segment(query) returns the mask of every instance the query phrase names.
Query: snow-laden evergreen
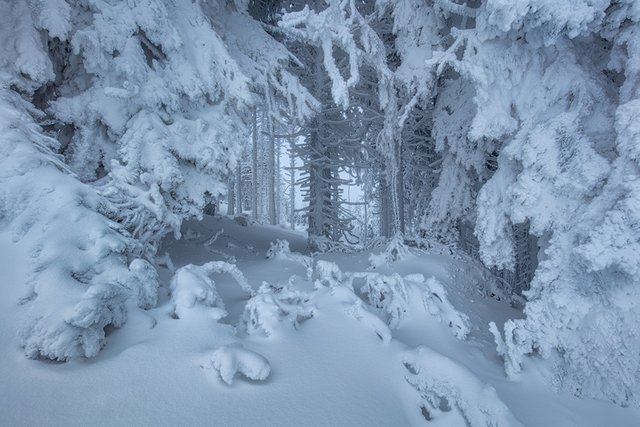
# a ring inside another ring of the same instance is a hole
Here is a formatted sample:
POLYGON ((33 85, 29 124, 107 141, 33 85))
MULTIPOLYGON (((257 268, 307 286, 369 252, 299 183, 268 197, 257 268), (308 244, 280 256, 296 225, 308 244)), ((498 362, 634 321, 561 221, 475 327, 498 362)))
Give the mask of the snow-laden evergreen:
POLYGON ((151 262, 160 238, 172 230, 177 236, 184 218, 201 217, 203 209, 224 189, 223 184, 230 169, 234 167, 247 134, 247 113, 255 101, 254 93, 268 90, 283 98, 292 115, 302 118, 309 115, 314 101, 282 65, 288 63, 290 55, 247 14, 244 3, 176 3, 157 0, 122 2, 18 2, 2 2, 2 61, 3 145, 3 224, 16 232, 16 239, 29 238, 33 246, 34 273, 23 300, 30 317, 21 335, 27 355, 63 360, 80 355, 93 357, 104 343, 104 328, 125 323, 127 301, 133 298, 143 309, 155 305, 157 283, 151 262))
POLYGON ((526 319, 506 323, 506 366, 509 374, 518 371, 525 355, 533 354, 555 360, 550 383, 582 396, 606 397, 624 405, 637 402, 640 380, 639 338, 634 330, 640 319, 632 301, 638 301, 636 266, 640 262, 633 249, 640 240, 634 229, 634 183, 638 174, 633 147, 637 139, 637 38, 639 11, 636 2, 581 2, 557 5, 539 1, 458 3, 443 0, 430 2, 426 9, 410 1, 378 2, 373 9, 352 1, 331 1, 323 10, 306 8, 284 16, 281 25, 294 29, 322 47, 335 102, 346 106, 360 75, 357 69, 372 67, 378 71, 380 106, 385 113, 378 146, 387 157, 395 223, 400 226, 403 194, 397 187, 402 150, 397 148, 399 135, 412 114, 425 115, 432 125, 423 150, 440 152, 437 184, 430 191, 430 203, 421 223, 425 234, 469 247, 487 266, 533 276, 527 295, 526 319), (337 71, 334 50, 346 51, 350 68, 348 77, 337 71), (376 24, 392 15, 394 37, 388 37, 376 24), (413 108, 428 99, 427 110, 413 108))

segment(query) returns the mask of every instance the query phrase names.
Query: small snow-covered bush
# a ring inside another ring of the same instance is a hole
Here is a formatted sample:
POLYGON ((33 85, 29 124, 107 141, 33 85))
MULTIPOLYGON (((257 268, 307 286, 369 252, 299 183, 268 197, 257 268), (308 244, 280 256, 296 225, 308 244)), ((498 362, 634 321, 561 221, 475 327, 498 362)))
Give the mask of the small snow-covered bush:
POLYGON ((271 371, 271 367, 266 358, 259 354, 250 350, 244 348, 238 344, 222 346, 211 354, 210 366, 218 371, 221 379, 230 386, 233 382, 235 377, 240 374, 251 380, 260 381, 265 380, 269 375, 271 371))
POLYGON ((423 274, 413 274, 402 277, 397 274, 389 275, 367 272, 361 273, 351 273, 347 274, 350 282, 356 279, 364 279, 365 283, 360 289, 361 293, 366 296, 370 306, 383 312, 387 322, 391 328, 398 328, 409 311, 409 296, 412 289, 421 296, 425 311, 440 323, 449 327, 457 338, 464 339, 470 331, 470 327, 468 317, 454 308, 447 298, 447 293, 440 282, 433 277, 425 280, 423 274))
MULTIPOLYGON (((192 265, 188 265, 178 269, 175 273, 171 281, 171 299, 173 307, 173 313, 175 317, 182 318, 186 313, 186 311, 198 304, 208 307, 217 307, 224 311, 224 303, 217 290, 214 281, 209 278, 206 270, 201 267, 192 265)), ((220 313, 222 318, 227 312, 220 313)))
POLYGON ((288 240, 285 240, 278 239, 274 242, 270 242, 270 247, 266 254, 267 259, 279 258, 283 258, 287 259, 291 253, 288 240))
POLYGON ((314 315, 314 307, 309 303, 310 296, 298 291, 292 291, 286 288, 274 289, 264 284, 255 296, 246 303, 241 322, 241 328, 246 334, 251 335, 258 333, 262 333, 267 336, 271 336, 281 329, 297 329, 300 324, 314 315))
POLYGON ((427 347, 419 347, 413 350, 405 351, 402 360, 407 371, 406 380, 420 394, 423 414, 430 419, 437 420, 450 410, 458 410, 470 427, 502 426, 509 427, 521 425, 498 396, 494 388, 481 382, 475 375, 459 364, 427 347))
POLYGON ((313 272, 313 258, 303 255, 299 253, 291 252, 288 241, 279 239, 275 242, 271 242, 270 247, 266 254, 267 258, 272 259, 278 259, 289 260, 300 264, 305 267, 307 275, 307 279, 311 280, 313 272))
POLYGON ((369 305, 377 309, 381 309, 386 314, 387 322, 391 328, 397 328, 403 320, 408 309, 409 296, 403 279, 398 274, 388 275, 366 272, 368 273, 353 273, 354 278, 364 278, 365 284, 360 288, 360 292, 367 297, 369 305))
POLYGON ((353 246, 341 241, 330 238, 323 236, 316 235, 310 234, 308 241, 308 247, 311 253, 311 254, 326 253, 351 253, 355 250, 353 246))
POLYGON ((428 313, 438 319, 440 323, 449 326, 457 338, 464 339, 470 331, 469 319, 465 314, 458 311, 452 306, 447 297, 447 292, 439 281, 433 277, 429 278, 425 282, 423 277, 417 277, 418 283, 422 283, 425 288, 423 295, 423 303, 428 313))
POLYGON ((316 278, 315 285, 318 290, 327 287, 334 291, 354 293, 354 283, 365 281, 359 290, 366 299, 369 306, 392 328, 398 328, 409 311, 410 303, 410 293, 414 292, 422 296, 422 300, 425 311, 440 323, 449 327, 458 339, 465 339, 470 331, 469 319, 465 314, 456 310, 447 298, 447 293, 442 284, 433 277, 426 280, 422 274, 412 274, 402 277, 397 274, 388 275, 372 272, 342 272, 336 263, 319 260, 315 266, 314 274, 316 278))
POLYGON ((238 215, 233 218, 234 222, 243 227, 248 227, 251 222, 251 221, 248 215, 242 214, 244 215, 238 215))
POLYGON ((221 261, 213 261, 200 266, 190 264, 180 268, 176 271, 171 281, 171 286, 172 294, 171 299, 174 309, 174 315, 181 319, 192 308, 197 305, 202 305, 206 307, 216 307, 220 309, 218 312, 212 311, 213 317, 220 318, 226 316, 224 304, 217 290, 215 282, 209 276, 215 273, 225 273, 230 274, 235 281, 241 286, 244 291, 251 295, 253 291, 237 266, 221 261))
POLYGON ((353 290, 350 276, 342 272, 337 264, 329 261, 319 260, 315 262, 314 273, 315 280, 314 283, 317 289, 324 286, 331 288, 343 286, 353 290))
MULTIPOLYGON (((373 331, 380 339, 385 344, 391 343, 392 337, 392 333, 389 327, 386 323, 373 313, 363 304, 362 300, 358 299, 353 293, 353 303, 346 311, 346 313, 373 331)), ((345 293, 350 293, 352 292, 344 287, 341 291, 345 293)))
POLYGON ((405 259, 410 253, 409 248, 405 245, 404 236, 400 233, 396 233, 389 241, 384 251, 379 254, 371 254, 369 258, 370 265, 372 269, 380 268, 391 263, 405 259))

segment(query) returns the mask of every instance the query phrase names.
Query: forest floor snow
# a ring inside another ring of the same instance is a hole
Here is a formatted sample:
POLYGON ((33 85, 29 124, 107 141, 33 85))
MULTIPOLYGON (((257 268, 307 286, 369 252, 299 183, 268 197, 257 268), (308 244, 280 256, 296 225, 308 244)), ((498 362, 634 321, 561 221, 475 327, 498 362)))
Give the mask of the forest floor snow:
POLYGON ((0 425, 65 425, 382 426, 419 425, 640 426, 640 410, 557 394, 540 380, 544 364, 530 362, 516 381, 507 381, 488 326, 490 320, 499 325, 522 314, 505 303, 489 296, 486 274, 473 264, 452 256, 414 251, 397 261, 370 269, 369 254, 326 254, 313 260, 302 255, 307 242, 302 234, 272 226, 242 225, 226 217, 206 217, 203 221, 186 223, 182 240, 166 239, 159 253, 161 296, 158 307, 147 311, 131 308, 126 325, 109 333, 105 348, 93 359, 56 363, 25 359, 16 337, 23 315, 18 303, 25 290, 28 265, 27 250, 0 234, 0 268, 3 273, 0 332, 0 425), (216 260, 235 264, 253 290, 253 298, 228 274, 216 272, 224 263, 198 267, 216 260), (282 243, 266 257, 272 242, 288 241, 290 253, 282 243))

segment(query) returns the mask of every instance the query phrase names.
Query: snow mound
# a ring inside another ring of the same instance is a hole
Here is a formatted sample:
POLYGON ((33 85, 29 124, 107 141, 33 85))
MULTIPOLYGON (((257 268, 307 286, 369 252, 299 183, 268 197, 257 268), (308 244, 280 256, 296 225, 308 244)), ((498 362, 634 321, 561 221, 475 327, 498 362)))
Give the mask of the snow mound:
POLYGON ((409 296, 403 278, 397 274, 387 275, 366 272, 368 273, 355 273, 354 278, 364 278, 365 284, 360 288, 360 292, 367 297, 369 305, 384 312, 387 318, 387 322, 391 328, 395 328, 399 327, 400 323, 404 318, 409 306, 409 296))
POLYGON ((263 285, 255 296, 248 301, 245 307, 241 321, 240 329, 248 335, 253 335, 257 333, 262 333, 266 336, 272 336, 280 329, 298 329, 299 325, 314 316, 314 307, 310 304, 308 295, 299 291, 292 291, 287 288, 276 289, 267 285, 263 285))
POLYGON ((221 379, 226 383, 231 385, 238 373, 249 379, 257 381, 265 380, 269 375, 271 371, 271 367, 266 358, 259 354, 250 350, 246 349, 237 344, 222 346, 211 354, 211 367, 218 371, 221 379))
POLYGON ((366 308, 360 299, 356 299, 351 307, 345 311, 346 313, 373 331, 380 339, 385 344, 389 344, 393 337, 390 329, 386 323, 366 308))
POLYGON ((172 278, 171 283, 173 312, 176 317, 181 318, 186 315, 187 311, 197 305, 202 305, 208 307, 216 307, 220 309, 215 316, 219 319, 226 315, 224 303, 217 290, 215 283, 209 276, 215 273, 225 273, 230 274, 235 281, 249 294, 253 294, 253 290, 248 284, 242 272, 233 264, 221 261, 213 261, 200 266, 190 264, 178 269, 172 278))
POLYGON ((442 324, 448 325, 458 339, 465 339, 470 331, 470 326, 468 316, 458 311, 452 306, 447 297, 447 293, 441 283, 434 276, 424 281, 423 275, 411 275, 418 283, 422 283, 427 288, 423 294, 423 303, 428 313, 437 319, 442 324))
POLYGON ((364 283, 359 290, 369 306, 377 316, 383 318, 391 329, 398 329, 410 310, 410 292, 414 292, 421 296, 425 311, 440 323, 449 327, 457 338, 463 340, 470 333, 470 325, 468 317, 454 308, 447 298, 447 293, 441 283, 433 277, 426 280, 422 274, 412 274, 402 277, 398 274, 386 275, 374 272, 342 272, 336 263, 320 260, 315 263, 314 274, 316 278, 315 285, 318 290, 328 286, 334 293, 336 289, 346 289, 353 294, 355 284, 363 279, 364 283))
POLYGON ((314 272, 315 279, 314 284, 317 289, 324 287, 334 288, 337 287, 346 287, 353 290, 350 277, 341 271, 338 265, 330 261, 318 260, 315 265, 314 272))
POLYGON ((502 426, 518 426, 522 425, 511 413, 508 408, 498 396, 494 388, 483 383, 469 371, 446 356, 442 355, 427 347, 422 346, 403 353, 403 362, 407 371, 406 380, 420 395, 423 415, 428 419, 437 419, 444 416, 448 412, 457 409, 471 427, 502 426))

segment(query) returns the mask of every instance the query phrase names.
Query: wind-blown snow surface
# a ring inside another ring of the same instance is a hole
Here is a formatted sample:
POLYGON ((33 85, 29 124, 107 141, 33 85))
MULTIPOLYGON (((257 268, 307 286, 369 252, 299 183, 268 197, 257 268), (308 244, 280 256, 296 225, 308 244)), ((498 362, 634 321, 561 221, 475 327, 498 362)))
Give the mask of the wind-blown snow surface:
POLYGON ((185 225, 183 241, 167 240, 159 254, 160 274, 163 284, 159 306, 146 312, 130 306, 127 323, 121 329, 109 331, 106 347, 93 359, 56 363, 26 359, 15 335, 23 320, 19 300, 25 296, 29 256, 25 247, 12 242, 9 235, 0 235, 0 268, 3 273, 0 332, 0 425, 381 425, 486 425, 569 426, 640 425, 640 410, 617 407, 611 403, 558 395, 540 381, 544 364, 529 363, 516 382, 507 381, 487 323, 501 323, 520 314, 504 302, 487 297, 481 272, 472 265, 445 255, 411 253, 396 261, 370 270, 369 253, 354 255, 334 254, 320 257, 322 262, 288 252, 284 243, 269 244, 286 239, 292 252, 303 252, 305 237, 276 227, 253 226, 243 227, 228 218, 206 217, 204 221, 185 225))

